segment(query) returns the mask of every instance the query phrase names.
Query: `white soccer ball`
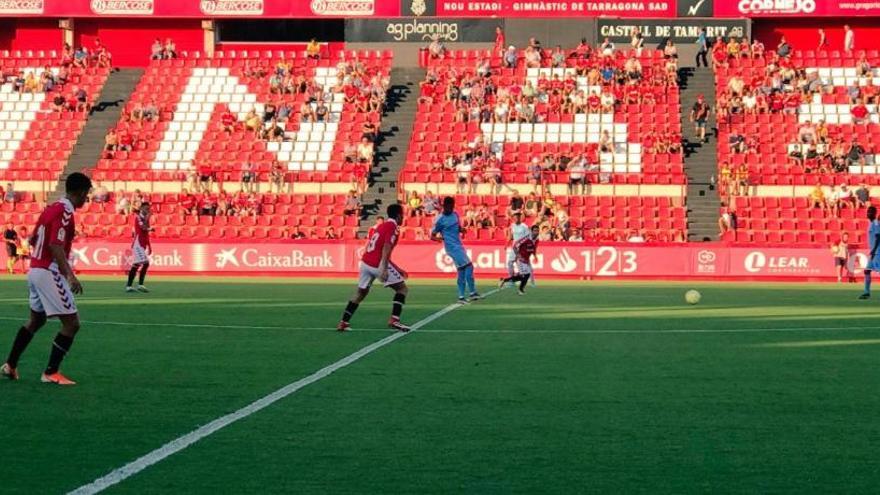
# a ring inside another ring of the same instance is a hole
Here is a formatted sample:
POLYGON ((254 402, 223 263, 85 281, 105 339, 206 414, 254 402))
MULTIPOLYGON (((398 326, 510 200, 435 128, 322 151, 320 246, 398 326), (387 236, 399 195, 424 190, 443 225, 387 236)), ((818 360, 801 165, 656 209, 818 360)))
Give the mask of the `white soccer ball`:
POLYGON ((701 293, 696 290, 688 290, 685 294, 685 300, 688 304, 695 305, 699 303, 701 299, 701 293))

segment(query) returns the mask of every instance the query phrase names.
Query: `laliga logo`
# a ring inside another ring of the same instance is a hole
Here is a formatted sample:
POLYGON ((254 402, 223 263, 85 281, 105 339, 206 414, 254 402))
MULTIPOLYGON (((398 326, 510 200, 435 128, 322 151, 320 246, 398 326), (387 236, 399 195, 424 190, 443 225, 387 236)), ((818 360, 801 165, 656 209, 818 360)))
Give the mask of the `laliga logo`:
POLYGON ((442 248, 436 252, 435 259, 435 264, 439 270, 445 273, 451 273, 457 270, 456 269, 454 262, 451 257, 450 258, 442 248))
POLYGON ((573 272, 577 266, 576 260, 575 262, 564 247, 562 251, 557 257, 551 261, 551 268, 555 271, 565 273, 573 272))
POLYGON ((701 264, 708 264, 713 263, 716 259, 716 255, 713 251, 703 250, 698 253, 698 262, 701 264))
POLYGON ((804 13, 809 14, 814 12, 816 8, 816 0, 741 0, 738 5, 739 11, 744 14, 768 12, 795 13, 804 13))
POLYGON ((747 272, 755 273, 759 272, 765 267, 767 262, 766 257, 763 253, 759 252, 750 252, 746 257, 744 261, 745 268, 747 272))
POLYGON ((236 255, 237 248, 232 248, 227 250, 220 250, 220 252, 215 255, 216 259, 216 267, 221 269, 226 267, 228 263, 239 268, 240 265, 236 255))

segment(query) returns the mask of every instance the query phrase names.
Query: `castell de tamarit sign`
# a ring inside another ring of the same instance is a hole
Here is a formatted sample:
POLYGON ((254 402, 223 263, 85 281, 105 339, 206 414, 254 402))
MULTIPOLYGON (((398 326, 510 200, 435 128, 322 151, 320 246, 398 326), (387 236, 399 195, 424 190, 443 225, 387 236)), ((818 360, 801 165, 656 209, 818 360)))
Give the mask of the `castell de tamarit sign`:
POLYGON ((749 21, 745 19, 700 19, 679 18, 675 19, 598 19, 598 31, 599 41, 607 37, 614 42, 629 42, 635 29, 638 28, 646 43, 656 43, 668 38, 677 43, 693 43, 698 37, 701 29, 706 28, 708 38, 720 37, 726 39, 730 37, 740 38, 749 36, 749 21))

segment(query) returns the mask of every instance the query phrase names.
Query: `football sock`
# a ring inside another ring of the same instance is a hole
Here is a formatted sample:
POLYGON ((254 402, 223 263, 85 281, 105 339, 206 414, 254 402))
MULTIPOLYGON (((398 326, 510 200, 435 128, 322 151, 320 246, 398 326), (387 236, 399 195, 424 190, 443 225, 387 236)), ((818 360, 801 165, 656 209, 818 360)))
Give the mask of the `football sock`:
POLYGON ((519 288, 520 291, 524 291, 525 288, 528 283, 530 277, 527 275, 520 275, 519 278, 520 281, 519 288))
POLYGON ((508 275, 509 277, 513 277, 515 275, 514 270, 514 263, 512 259, 511 261, 507 262, 507 269, 508 275))
POLYGON ((871 271, 867 271, 865 272, 864 283, 865 293, 870 294, 871 289, 872 273, 871 271))
POLYGON ((61 363, 65 356, 69 351, 73 342, 73 338, 59 333, 56 336, 51 349, 49 361, 45 373, 48 375, 57 373, 61 363))
POLYGON ((349 301, 343 313, 342 317, 342 321, 349 322, 351 318, 357 309, 360 304, 355 302, 349 301))
POLYGON ((9 257, 7 260, 7 269, 9 273, 12 273, 14 270, 14 257, 9 257))
POLYGON ((128 274, 127 287, 131 287, 132 285, 138 269, 138 265, 134 264, 130 269, 128 274))
POLYGON ((149 263, 144 263, 141 267, 139 275, 139 285, 143 285, 144 283, 148 268, 149 268, 149 263))
POLYGON ((34 335, 34 334, 24 327, 20 327, 15 339, 9 355, 6 361, 11 367, 16 368, 20 357, 31 341, 34 335))
POLYGON ((465 280, 465 269, 459 269, 457 275, 457 283, 459 298, 464 298, 465 296, 466 283, 465 280))
POLYGON ((406 300, 406 296, 402 294, 396 293, 393 299, 392 316, 399 319, 403 309, 406 300))
POLYGON ((466 280, 468 288, 471 294, 476 293, 476 290, 474 276, 474 269, 472 264, 467 266, 465 270, 466 276, 466 280))

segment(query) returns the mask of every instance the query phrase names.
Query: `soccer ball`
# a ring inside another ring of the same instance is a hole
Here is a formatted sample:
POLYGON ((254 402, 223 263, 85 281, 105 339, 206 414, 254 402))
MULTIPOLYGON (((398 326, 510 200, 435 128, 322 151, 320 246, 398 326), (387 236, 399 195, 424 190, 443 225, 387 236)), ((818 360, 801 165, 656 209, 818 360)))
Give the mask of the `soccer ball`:
POLYGON ((699 303, 701 298, 700 292, 694 290, 690 290, 685 293, 685 300, 688 304, 695 305, 699 303))

